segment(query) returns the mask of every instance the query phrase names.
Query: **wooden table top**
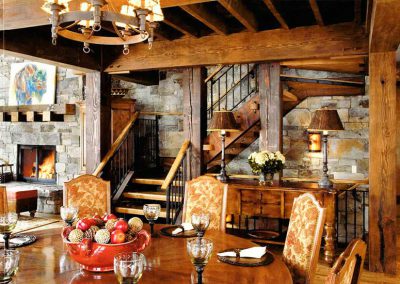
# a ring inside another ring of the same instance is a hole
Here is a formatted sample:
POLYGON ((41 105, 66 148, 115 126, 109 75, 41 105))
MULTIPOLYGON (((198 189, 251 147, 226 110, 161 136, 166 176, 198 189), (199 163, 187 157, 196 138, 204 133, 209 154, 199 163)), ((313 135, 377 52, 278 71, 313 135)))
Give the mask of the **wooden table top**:
MULTIPOLYGON (((39 239, 33 244, 19 249, 21 256, 19 270, 12 283, 46 284, 55 283, 104 283, 111 284, 117 282, 113 272, 101 273, 91 273, 79 269, 79 265, 70 258, 60 236, 60 228, 32 232, 39 239)), ((258 267, 238 267, 219 262, 216 256, 216 252, 223 250, 237 247, 242 248, 256 246, 251 241, 220 232, 207 231, 205 237, 214 241, 214 252, 203 274, 204 283, 231 283, 236 282, 253 284, 260 283, 293 283, 288 269, 278 256, 274 260, 270 265, 258 267)), ((148 266, 142 277, 140 283, 191 283, 191 277, 196 277, 194 267, 191 263, 186 250, 186 239, 159 236, 158 238, 153 238, 150 246, 143 252, 147 259, 148 266)), ((155 228, 160 229, 161 225, 155 228)))

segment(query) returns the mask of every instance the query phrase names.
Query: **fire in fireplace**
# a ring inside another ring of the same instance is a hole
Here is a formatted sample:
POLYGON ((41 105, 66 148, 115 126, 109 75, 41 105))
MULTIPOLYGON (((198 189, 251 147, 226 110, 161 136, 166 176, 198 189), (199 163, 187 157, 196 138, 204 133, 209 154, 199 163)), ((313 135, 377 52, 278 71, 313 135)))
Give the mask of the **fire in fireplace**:
POLYGON ((55 146, 27 145, 19 145, 18 154, 18 180, 32 182, 56 183, 55 160, 55 152, 56 154, 55 146))

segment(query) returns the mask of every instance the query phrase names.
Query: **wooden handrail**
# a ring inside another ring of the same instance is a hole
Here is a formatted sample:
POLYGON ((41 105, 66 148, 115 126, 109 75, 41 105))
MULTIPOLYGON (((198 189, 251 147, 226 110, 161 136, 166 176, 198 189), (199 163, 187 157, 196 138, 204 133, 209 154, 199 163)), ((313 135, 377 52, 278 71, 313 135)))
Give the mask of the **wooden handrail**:
POLYGON ((216 74, 224 68, 224 65, 220 64, 219 64, 214 72, 211 73, 204 81, 204 83, 206 83, 212 79, 216 74))
POLYGON ((185 140, 180 149, 177 156, 176 157, 161 187, 162 190, 167 190, 174 178, 184 157, 186 152, 190 145, 190 141, 189 140, 185 140))
POLYGON ((110 149, 105 156, 96 169, 93 173, 92 175, 97 176, 99 176, 109 161, 113 156, 128 134, 130 130, 133 126, 139 115, 139 112, 135 112, 133 116, 121 133, 112 145, 110 149))

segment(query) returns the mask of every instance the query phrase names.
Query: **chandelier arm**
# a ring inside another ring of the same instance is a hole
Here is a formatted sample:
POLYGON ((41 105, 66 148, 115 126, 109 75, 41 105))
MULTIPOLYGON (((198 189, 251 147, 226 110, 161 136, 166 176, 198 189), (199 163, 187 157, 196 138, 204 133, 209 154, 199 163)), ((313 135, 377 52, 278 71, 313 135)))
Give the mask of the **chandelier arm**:
POLYGON ((134 31, 140 34, 142 32, 137 28, 135 28, 135 27, 128 24, 129 27, 134 31))
POLYGON ((73 23, 64 27, 59 26, 58 29, 59 31, 72 28, 73 27, 77 25, 80 21, 76 20, 78 21, 76 21, 73 23))
POLYGON ((115 33, 119 36, 117 37, 121 38, 124 42, 125 40, 125 38, 124 37, 118 29, 114 21, 112 23, 115 33))
POLYGON ((145 41, 148 37, 148 33, 144 39, 141 34, 134 35, 125 37, 125 41, 122 40, 118 37, 111 37, 99 36, 93 35, 91 38, 87 39, 83 34, 74 32, 69 30, 64 30, 59 32, 59 35, 65 38, 76 41, 82 42, 86 42, 90 44, 114 45, 134 44, 139 43, 145 41))

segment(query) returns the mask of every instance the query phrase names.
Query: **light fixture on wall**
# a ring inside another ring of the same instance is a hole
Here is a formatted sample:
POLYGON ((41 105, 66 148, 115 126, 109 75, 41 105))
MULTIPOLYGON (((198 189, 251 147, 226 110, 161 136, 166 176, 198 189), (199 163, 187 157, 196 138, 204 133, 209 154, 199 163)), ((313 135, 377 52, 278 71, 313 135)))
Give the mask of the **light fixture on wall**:
POLYGON ((222 182, 227 182, 229 179, 226 172, 225 165, 225 140, 226 132, 235 132, 239 131, 234 115, 232 111, 220 110, 222 111, 214 111, 210 124, 208 131, 220 132, 221 140, 221 169, 220 173, 216 178, 222 182))
POLYGON ((322 131, 323 151, 323 173, 321 178, 319 182, 318 181, 319 186, 324 188, 328 188, 332 187, 332 183, 329 179, 328 172, 328 150, 327 146, 328 138, 328 131, 344 130, 343 126, 339 116, 336 110, 322 109, 315 111, 314 115, 307 131, 322 131))
POLYGON ((313 132, 309 131, 308 134, 308 148, 309 152, 321 152, 321 133, 319 132, 313 132))
POLYGON ((69 11, 69 4, 70 0, 46 0, 42 8, 51 15, 50 20, 51 26, 52 44, 56 45, 58 35, 76 41, 83 42, 83 50, 86 54, 90 52, 90 44, 113 45, 123 45, 123 54, 129 54, 129 45, 142 42, 148 40, 150 49, 153 41, 154 30, 157 26, 157 22, 164 19, 159 0, 126 0, 126 4, 122 5, 120 12, 116 12, 111 0, 107 1, 103 0, 90 0, 82 2, 78 11, 69 11), (103 22, 110 22, 108 29, 117 35, 115 36, 107 36, 97 34, 101 31, 103 22))

